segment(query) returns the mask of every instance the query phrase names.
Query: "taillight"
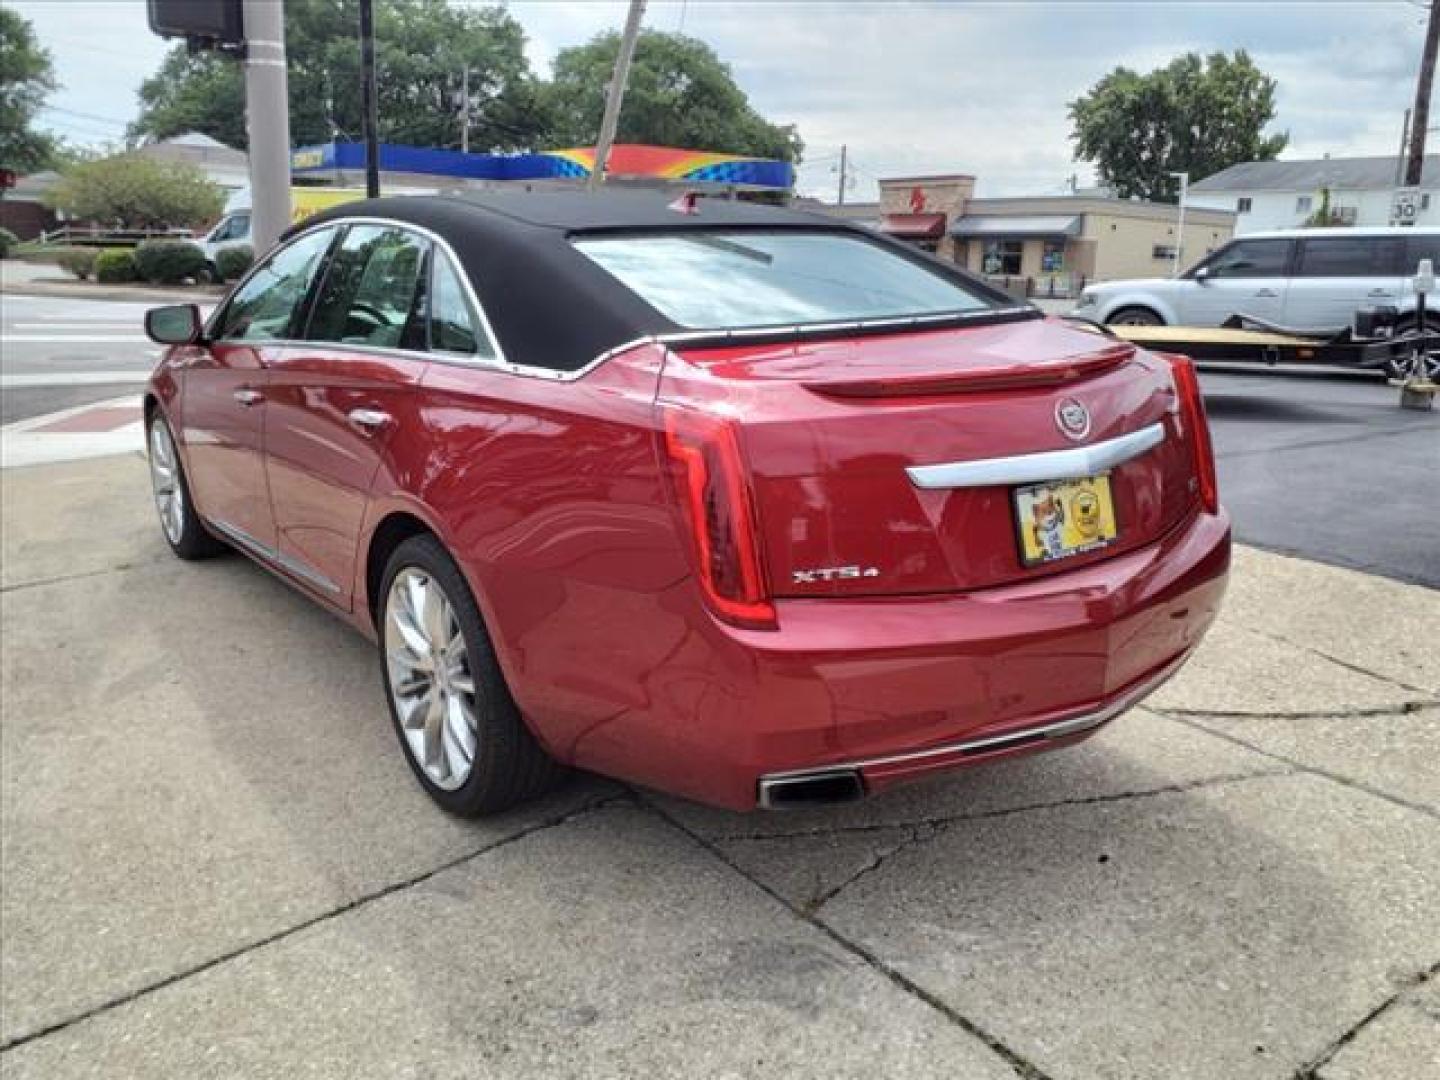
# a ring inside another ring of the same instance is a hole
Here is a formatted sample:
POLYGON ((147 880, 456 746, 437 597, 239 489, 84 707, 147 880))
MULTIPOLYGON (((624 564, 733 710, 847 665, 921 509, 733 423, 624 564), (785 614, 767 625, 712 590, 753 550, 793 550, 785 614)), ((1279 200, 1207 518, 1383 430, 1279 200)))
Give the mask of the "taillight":
POLYGON ((1188 357, 1170 354, 1164 354, 1172 366, 1174 381, 1178 392, 1180 408, 1186 434, 1193 449, 1199 493, 1202 505, 1207 512, 1214 513, 1219 509, 1218 484, 1212 443, 1203 399, 1195 366, 1188 357))
POLYGON ((758 546, 755 510, 733 422, 687 410, 671 409, 665 411, 664 444, 682 517, 691 540, 698 577, 707 603, 715 614, 734 625, 752 629, 776 629, 777 623, 758 546))

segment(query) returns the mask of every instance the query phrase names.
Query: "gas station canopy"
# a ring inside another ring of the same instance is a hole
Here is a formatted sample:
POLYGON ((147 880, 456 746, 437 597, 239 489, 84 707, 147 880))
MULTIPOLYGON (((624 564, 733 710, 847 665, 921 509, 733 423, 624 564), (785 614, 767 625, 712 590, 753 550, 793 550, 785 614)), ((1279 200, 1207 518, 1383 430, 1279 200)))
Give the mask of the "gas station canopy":
MULTIPOLYGON (((715 186, 734 189, 788 191, 794 184, 794 168, 781 160, 636 144, 616 144, 611 150, 606 177, 715 186)), ((594 148, 573 148, 540 153, 482 154, 381 143, 378 151, 381 171, 459 180, 507 182, 580 180, 589 177, 594 167, 594 148)), ((331 142, 292 151, 292 173, 297 177, 364 171, 365 146, 359 142, 331 142)))

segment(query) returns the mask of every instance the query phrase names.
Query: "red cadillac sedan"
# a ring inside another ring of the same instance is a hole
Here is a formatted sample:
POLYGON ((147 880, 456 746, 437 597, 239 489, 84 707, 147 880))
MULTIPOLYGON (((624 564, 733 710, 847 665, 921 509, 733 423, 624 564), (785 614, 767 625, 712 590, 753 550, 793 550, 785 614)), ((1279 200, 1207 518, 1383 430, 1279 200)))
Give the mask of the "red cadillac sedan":
POLYGON ((151 310, 146 328, 166 349, 144 400, 154 496, 166 540, 181 559, 234 547, 374 638, 398 740, 421 785, 445 810, 470 815, 496 811, 545 788, 570 764, 733 809, 852 799, 912 777, 1080 740, 1151 692, 1187 659, 1216 613, 1228 574, 1229 542, 1199 389, 1191 364, 1045 317, 947 263, 838 220, 741 203, 618 193, 379 199, 338 207, 293 230, 203 322, 193 305, 151 310))

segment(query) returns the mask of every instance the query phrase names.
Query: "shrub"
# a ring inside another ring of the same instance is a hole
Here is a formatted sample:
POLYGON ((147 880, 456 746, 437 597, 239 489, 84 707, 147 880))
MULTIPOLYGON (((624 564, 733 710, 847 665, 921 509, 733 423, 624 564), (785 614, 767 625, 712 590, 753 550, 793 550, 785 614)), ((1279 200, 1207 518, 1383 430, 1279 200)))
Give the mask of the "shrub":
POLYGON ((254 256, 252 248, 247 245, 231 245, 220 248, 216 254, 215 261, 221 281, 235 281, 245 274, 253 264, 254 256))
POLYGON ((97 251, 93 249, 81 248, 73 248, 59 254, 56 260, 58 266, 80 280, 87 280, 96 272, 97 251))
POLYGON ((13 249, 18 243, 18 237, 12 232, 7 229, 0 228, 0 259, 4 259, 9 257, 13 249))
POLYGON ((192 242, 180 240, 149 240, 140 244, 135 250, 134 259, 139 276, 150 283, 177 284, 189 279, 200 280, 206 272, 207 260, 202 250, 192 242))
POLYGON ((95 257, 94 270, 97 282, 109 284, 122 283, 136 281, 138 274, 133 249, 113 248, 101 250, 95 257))
POLYGON ((196 166, 183 162, 159 160, 133 151, 82 162, 63 170, 60 181, 45 195, 48 204, 78 219, 91 219, 132 229, 159 229, 174 226, 194 226, 219 216, 224 204, 224 193, 196 166))

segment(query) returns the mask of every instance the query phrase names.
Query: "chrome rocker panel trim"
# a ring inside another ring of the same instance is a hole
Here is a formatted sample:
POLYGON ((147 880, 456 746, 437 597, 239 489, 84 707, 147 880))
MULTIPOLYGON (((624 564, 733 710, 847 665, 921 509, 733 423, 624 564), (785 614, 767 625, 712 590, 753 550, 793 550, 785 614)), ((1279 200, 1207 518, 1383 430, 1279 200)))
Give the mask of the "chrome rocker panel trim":
POLYGON ((340 586, 299 560, 268 546, 238 527, 219 520, 212 519, 207 522, 211 527, 259 558, 324 591, 336 594, 340 593, 340 586))
POLYGON ((907 467, 906 472, 915 486, 922 489, 949 489, 1000 486, 1091 477, 1104 473, 1147 452, 1165 440, 1164 423, 1157 422, 1140 430, 1092 445, 1031 454, 948 463, 907 467))

